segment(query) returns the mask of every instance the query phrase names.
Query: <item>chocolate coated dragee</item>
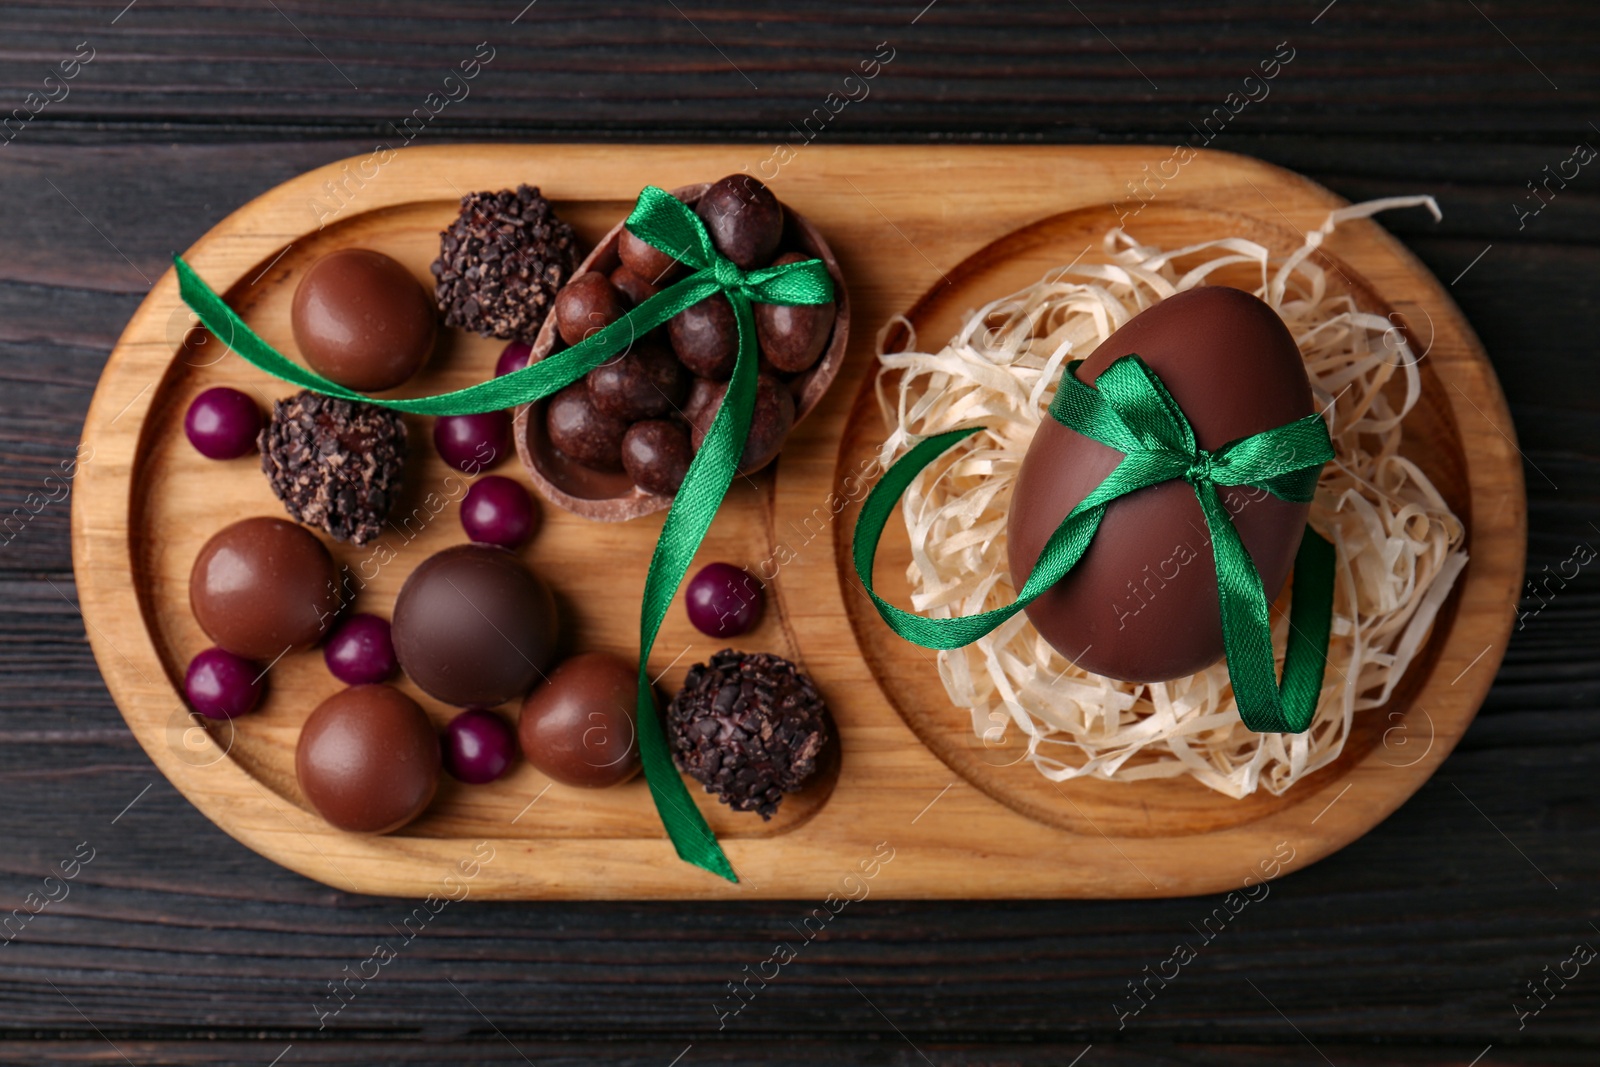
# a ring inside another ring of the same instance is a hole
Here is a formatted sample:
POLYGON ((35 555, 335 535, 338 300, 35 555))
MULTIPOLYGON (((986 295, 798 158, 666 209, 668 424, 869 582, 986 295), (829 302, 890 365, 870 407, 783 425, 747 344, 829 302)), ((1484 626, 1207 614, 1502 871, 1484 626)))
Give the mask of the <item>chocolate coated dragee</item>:
MULTIPOLYGON (((760 351, 777 370, 790 373, 805 371, 815 363, 826 346, 835 317, 835 304, 831 301, 817 305, 784 305, 761 303, 752 304, 760 351)), ((784 265, 816 258, 798 253, 786 253, 775 260, 773 265, 784 265)))
POLYGON ((677 422, 665 419, 643 420, 630 426, 622 441, 622 464, 633 482, 645 491, 662 495, 675 495, 684 478, 694 454, 687 431, 677 422))
POLYGON ((296 774, 302 792, 323 818, 344 831, 380 834, 392 831, 414 820, 431 802, 437 786, 441 763, 440 742, 426 714, 416 702, 389 685, 360 685, 334 694, 317 707, 303 725, 296 752, 296 774))
MULTIPOLYGON (((1192 488, 1180 479, 1145 488, 1111 503, 1087 552, 1069 574, 1025 609, 1029 619, 1054 648, 1086 670, 1126 681, 1153 682, 1187 676, 1215 662, 1223 653, 1215 564, 1207 526, 1192 488)), ((1101 344, 1078 370, 1079 379, 1090 384, 1117 358, 1136 352, 1152 367, 1193 426, 1199 446, 1212 451, 1233 440, 1280 426, 1313 412, 1312 395, 1303 362, 1292 336, 1272 308, 1246 292, 1219 286, 1202 286, 1168 298, 1135 316, 1101 344)), ((1021 467, 1007 524, 1012 579, 1020 588, 1058 524, 1123 458, 1120 452, 1080 435, 1048 417, 1043 419, 1021 467)), ((1246 487, 1222 490, 1223 501, 1260 572, 1268 600, 1274 598, 1289 573, 1310 506, 1283 501, 1262 490, 1246 487)))
POLYGON ((626 421, 603 414, 593 405, 586 380, 580 380, 567 386, 550 398, 546 408, 547 433, 552 444, 567 457, 592 470, 617 471, 622 470, 621 443, 628 426, 626 421))
POLYGON ((189 587, 191 608, 202 629, 224 650, 266 664, 291 649, 306 649, 315 644, 335 618, 341 605, 334 560, 321 542, 304 528, 279 518, 259 517, 238 521, 214 534, 203 546, 192 567, 189 587))
POLYGON ((427 693, 456 706, 490 706, 523 695, 555 661, 558 631, 555 601, 548 587, 509 551, 489 545, 471 544, 448 548, 424 560, 407 579, 394 605, 392 640, 403 672, 427 693))
POLYGON ((368 392, 382 391, 402 384, 420 369, 433 348, 437 326, 433 300, 402 264, 377 251, 352 248, 333 251, 313 263, 295 290, 291 308, 291 325, 295 341, 306 361, 316 372, 348 388, 368 392))
MULTIPOLYGON (((757 376, 755 399, 750 426, 739 468, 742 473, 750 473, 764 466, 776 457, 794 424, 795 408, 793 396, 786 384, 769 374, 762 373, 757 376)), ((727 388, 726 384, 717 384, 715 391, 696 411, 692 425, 692 446, 697 453, 709 431, 727 388)))
POLYGON ((561 784, 584 787, 606 787, 631 779, 640 770, 635 714, 638 680, 635 668, 614 655, 589 651, 566 660, 525 700, 519 720, 519 737, 525 758, 535 767, 561 784))
POLYGON ((726 177, 711 185, 696 206, 696 212, 704 222, 716 248, 742 269, 748 271, 770 263, 782 238, 784 222, 783 206, 764 184, 750 175, 741 173, 726 177))
POLYGON ((623 354, 615 356, 586 375, 590 400, 601 413, 626 421, 664 416, 678 409, 685 399, 691 375, 671 353, 661 346, 640 340, 623 354))
POLYGON ((567 345, 576 345, 590 335, 620 319, 627 312, 622 298, 605 275, 595 271, 587 271, 571 280, 556 297, 554 308, 559 335, 567 345))
POLYGON ((681 362, 697 376, 723 381, 731 377, 735 366, 738 349, 737 325, 732 307, 724 294, 716 293, 669 319, 666 327, 672 348, 681 362))
POLYGON ((659 288, 636 274, 623 263, 612 271, 609 277, 612 286, 623 295, 631 306, 636 306, 657 293, 659 288))
POLYGON ((678 260, 638 238, 624 227, 619 237, 618 255, 623 265, 645 282, 657 287, 663 287, 678 277, 683 266, 678 260))

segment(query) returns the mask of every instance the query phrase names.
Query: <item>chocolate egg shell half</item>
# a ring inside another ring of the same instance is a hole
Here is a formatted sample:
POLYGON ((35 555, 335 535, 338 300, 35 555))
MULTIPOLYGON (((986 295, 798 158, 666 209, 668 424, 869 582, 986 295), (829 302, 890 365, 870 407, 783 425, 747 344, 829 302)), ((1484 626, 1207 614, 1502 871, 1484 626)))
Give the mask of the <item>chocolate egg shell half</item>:
POLYGON ((191 608, 202 629, 223 649, 265 665, 291 649, 307 649, 315 644, 335 619, 342 605, 335 563, 327 548, 313 534, 295 523, 271 517, 255 517, 233 523, 209 538, 192 565, 189 586, 191 608))
POLYGON ((382 684, 355 686, 335 694, 316 707, 304 725, 296 748, 296 776, 303 793, 320 814, 332 824, 347 831, 382 834, 412 822, 427 806, 435 794, 442 762, 439 738, 422 708, 402 692, 382 684))
MULTIPOLYGON (((1042 636, 1061 654, 1087 671, 1129 682, 1165 681, 1192 674, 1219 660, 1223 651, 1216 573, 1209 532, 1192 487, 1180 479, 1142 489, 1111 503, 1088 550, 1069 574, 1024 609, 1042 636)), ((1213 451, 1233 440, 1283 425, 1313 412, 1311 388, 1295 341, 1275 311, 1248 292, 1219 286, 1204 286, 1175 295, 1138 314, 1104 341, 1076 372, 1080 380, 1091 384, 1114 360, 1136 352, 1154 370, 1190 421, 1200 447, 1213 451)), ((1048 539, 1067 514, 1120 463, 1122 453, 1072 431, 1046 415, 1028 450, 1014 489, 1008 525, 1010 572, 1020 589, 1048 539)), ((1274 598, 1287 578, 1304 529, 1310 505, 1286 502, 1258 489, 1243 487, 1221 491, 1237 531, 1260 572, 1268 599, 1274 598)))
POLYGON ((471 544, 448 548, 424 560, 406 580, 394 606, 391 634, 397 657, 405 674, 428 694, 455 706, 492 706, 523 695, 555 663, 558 632, 556 606, 551 590, 510 551, 489 545, 471 544))

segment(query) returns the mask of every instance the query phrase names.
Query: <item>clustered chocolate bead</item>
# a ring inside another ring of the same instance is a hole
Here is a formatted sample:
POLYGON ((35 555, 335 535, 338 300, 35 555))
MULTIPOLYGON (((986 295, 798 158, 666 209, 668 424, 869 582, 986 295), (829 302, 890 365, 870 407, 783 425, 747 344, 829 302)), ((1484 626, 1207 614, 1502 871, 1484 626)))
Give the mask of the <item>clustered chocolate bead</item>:
POLYGON ((406 456, 407 434, 401 415, 387 409, 303 391, 276 403, 270 421, 259 435, 261 465, 275 494, 295 520, 320 528, 337 540, 363 545, 378 535, 400 492, 406 456))
MULTIPOLYGON (((663 329, 635 339, 628 351, 588 373, 583 395, 572 385, 551 399, 544 410, 548 438, 557 450, 582 467, 604 472, 624 471, 641 491, 661 495, 674 494, 709 429, 736 365, 739 327, 728 297, 718 292, 672 316, 663 329)), ((740 467, 746 474, 772 461, 792 429, 797 413, 798 377, 815 366, 827 346, 837 314, 834 302, 813 306, 754 305, 759 367, 752 420, 740 467)), ((567 345, 579 343, 596 328, 612 323, 681 275, 682 263, 623 229, 616 244, 620 263, 608 276, 591 270, 573 279, 556 300, 556 330, 567 345)), ((718 251, 744 270, 803 261, 814 257, 793 248, 782 251, 787 231, 784 207, 765 185, 741 173, 710 185, 694 207, 718 251)))
POLYGON ((812 681, 791 662, 767 653, 746 654, 728 648, 714 655, 709 663, 691 666, 681 690, 666 710, 666 731, 677 765, 734 810, 758 812, 766 820, 777 810, 784 794, 799 791, 812 776, 831 737, 827 708, 812 681))
POLYGON ((435 298, 447 324, 497 338, 532 343, 559 290, 573 274, 579 258, 577 238, 569 225, 558 217, 536 188, 521 185, 515 191, 477 192, 462 197, 459 217, 441 235, 441 253, 430 269, 436 279, 435 298))

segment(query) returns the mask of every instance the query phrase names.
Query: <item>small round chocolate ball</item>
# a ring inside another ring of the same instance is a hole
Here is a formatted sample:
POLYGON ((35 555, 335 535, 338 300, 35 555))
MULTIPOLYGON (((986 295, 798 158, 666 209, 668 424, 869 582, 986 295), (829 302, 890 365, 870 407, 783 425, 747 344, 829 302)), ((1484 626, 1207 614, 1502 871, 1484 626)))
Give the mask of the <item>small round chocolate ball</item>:
POLYGON ((618 471, 622 469, 621 442, 628 425, 626 421, 602 413, 593 405, 586 380, 580 380, 567 386, 550 398, 546 410, 547 433, 552 444, 562 453, 583 466, 600 471, 618 471))
MULTIPOLYGON (((752 307, 760 350, 773 367, 782 372, 795 373, 807 370, 817 361, 827 344, 835 318, 835 303, 830 302, 818 305, 786 305, 755 303, 752 307)), ((774 261, 774 266, 803 261, 814 257, 796 253, 786 253, 774 261)))
POLYGON ((391 633, 395 651, 405 674, 428 694, 456 706, 492 706, 523 695, 555 662, 558 631, 556 607, 551 590, 512 553, 496 546, 469 544, 450 547, 424 560, 406 580, 395 603, 391 633))
POLYGON ((658 292, 659 288, 635 273, 624 264, 619 266, 609 274, 610 283, 626 299, 630 306, 637 306, 658 292))
POLYGON ((192 567, 189 588, 191 608, 202 629, 223 649, 248 659, 270 664, 288 650, 311 648, 333 623, 342 605, 335 562, 323 543, 301 526, 278 518, 256 517, 233 523, 212 536, 200 551, 192 567))
POLYGON ((590 400, 600 413, 629 422, 662 416, 678 409, 686 397, 691 374, 665 347, 641 341, 624 353, 595 368, 586 377, 590 400))
POLYGON ((626 311, 621 294, 613 287, 605 275, 594 271, 588 271, 572 279, 557 295, 554 305, 558 331, 563 341, 569 345, 576 345, 592 334, 622 318, 626 311))
POLYGON ((636 669, 618 657, 604 652, 585 652, 564 661, 545 682, 528 695, 521 712, 518 731, 522 750, 529 763, 552 779, 566 785, 594 788, 620 784, 635 776, 640 768, 635 712, 638 682, 636 669))
POLYGON ((639 421, 630 426, 622 441, 622 459, 625 470, 636 485, 647 492, 670 496, 676 493, 686 475, 694 454, 687 431, 677 422, 665 419, 639 421))
MULTIPOLYGON (((757 377, 756 391, 750 427, 739 468, 742 473, 750 473, 766 465, 778 454, 795 421, 795 406, 793 396, 786 384, 770 374, 760 373, 757 377)), ((726 393, 727 384, 721 384, 692 425, 692 443, 694 450, 698 452, 726 393)))
POLYGON ((422 708, 408 696, 386 685, 372 684, 348 688, 324 700, 304 723, 296 750, 296 774, 302 793, 327 821, 346 831, 376 834, 388 833, 414 820, 430 804, 437 787, 441 764, 441 749, 437 734, 422 708))
POLYGON ((622 265, 650 285, 661 287, 676 279, 684 267, 678 260, 637 237, 624 227, 619 237, 618 252, 622 265))
POLYGON ((691 384, 681 412, 691 426, 699 425, 703 419, 708 427, 714 411, 714 406, 719 402, 725 388, 724 384, 695 376, 691 384))
POLYGON ((437 326, 435 309, 429 294, 402 264, 383 253, 351 247, 331 252, 315 262, 298 284, 291 304, 291 325, 296 344, 309 365, 320 374, 348 388, 368 392, 391 389, 405 382, 421 368, 434 346, 437 326))
POLYGON ((763 183, 750 175, 742 173, 728 176, 711 185, 696 206, 696 212, 705 223, 715 247, 742 269, 748 271, 770 263, 783 236, 784 214, 782 205, 763 183))
POLYGON ((670 343, 679 360, 695 374, 701 377, 724 381, 731 377, 735 366, 738 348, 737 324, 732 306, 723 294, 716 293, 669 319, 667 325, 670 343))

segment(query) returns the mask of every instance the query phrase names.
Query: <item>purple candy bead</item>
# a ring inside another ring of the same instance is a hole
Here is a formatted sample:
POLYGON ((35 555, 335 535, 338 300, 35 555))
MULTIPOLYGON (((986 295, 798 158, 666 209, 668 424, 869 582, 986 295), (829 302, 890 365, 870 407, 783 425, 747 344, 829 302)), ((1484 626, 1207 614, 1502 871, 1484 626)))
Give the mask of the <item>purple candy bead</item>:
POLYGON ((195 712, 210 719, 229 719, 248 713, 258 705, 264 689, 264 673, 255 663, 214 646, 198 654, 188 666, 184 682, 187 700, 195 712))
POLYGON ((460 519, 464 530, 472 541, 496 545, 514 550, 527 540, 535 530, 538 518, 532 498, 520 484, 509 478, 491 475, 476 480, 463 499, 460 509, 460 519))
POLYGON ((261 425, 261 413, 255 401, 245 393, 226 387, 214 387, 199 394, 190 405, 185 416, 185 431, 190 443, 204 456, 218 460, 237 458, 256 450, 256 441, 261 425))
POLYGON ((525 368, 531 355, 531 345, 520 341, 512 341, 507 344, 498 358, 495 370, 495 377, 500 377, 525 368))
POLYGON ((437 417, 434 426, 434 442, 439 453, 447 463, 469 474, 475 474, 494 465, 509 452, 511 417, 505 410, 475 414, 437 417))
POLYGON ((745 571, 730 564, 718 562, 706 565, 685 586, 685 601, 690 622, 701 632, 714 637, 733 637, 749 632, 760 620, 764 603, 764 591, 760 582, 745 571))
POLYGON ((511 727, 500 715, 485 709, 468 709, 452 719, 446 727, 443 744, 444 767, 452 776, 467 784, 483 784, 501 777, 511 765, 518 745, 511 727))
POLYGON ((341 681, 351 686, 382 682, 394 674, 398 666, 390 632, 390 623, 381 617, 370 614, 354 614, 340 624, 327 641, 324 650, 325 661, 331 673, 341 681))

